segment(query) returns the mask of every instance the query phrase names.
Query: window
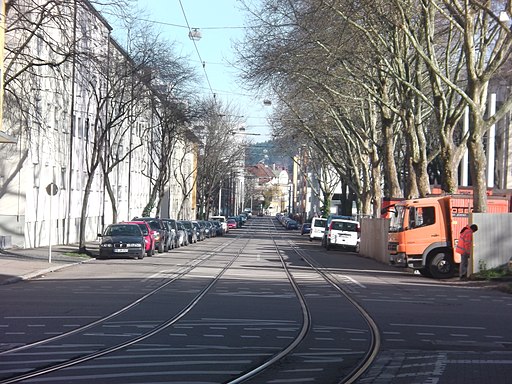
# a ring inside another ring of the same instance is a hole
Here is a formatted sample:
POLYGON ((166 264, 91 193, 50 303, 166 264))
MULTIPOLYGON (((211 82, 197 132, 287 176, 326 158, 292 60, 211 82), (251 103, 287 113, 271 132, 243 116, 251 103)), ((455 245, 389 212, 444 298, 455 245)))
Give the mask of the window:
POLYGON ((65 167, 61 167, 60 180, 60 189, 64 190, 65 188, 66 190, 66 169, 65 167))
POLYGON ((422 227, 431 225, 435 223, 435 207, 410 207, 409 212, 409 228, 415 228, 422 227))

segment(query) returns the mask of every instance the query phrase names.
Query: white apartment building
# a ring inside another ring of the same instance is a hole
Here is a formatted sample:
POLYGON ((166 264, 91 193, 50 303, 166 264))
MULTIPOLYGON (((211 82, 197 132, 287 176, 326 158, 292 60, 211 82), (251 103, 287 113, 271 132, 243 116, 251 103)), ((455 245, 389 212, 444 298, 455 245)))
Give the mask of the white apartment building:
MULTIPOLYGON (((149 142, 157 122, 153 118, 147 103, 138 98, 135 102, 123 104, 125 95, 113 92, 114 76, 120 76, 113 68, 116 63, 128 68, 131 63, 127 53, 111 38, 111 27, 88 1, 65 0, 42 23, 34 35, 35 19, 40 16, 40 9, 30 8, 31 4, 44 5, 44 0, 20 1, 19 7, 27 21, 24 29, 6 28, 6 50, 4 59, 8 83, 4 106, 4 131, 17 139, 17 144, 0 144, 0 231, 1 247, 34 247, 52 244, 70 244, 79 242, 81 224, 85 225, 85 240, 95 240, 98 232, 115 220, 124 221, 140 215, 148 202, 154 170, 150 158, 152 147, 149 142), (121 121, 114 122, 117 108, 130 108, 130 113, 121 121), (32 65, 51 61, 56 65, 32 65), (102 152, 104 147, 111 149, 109 154, 102 152), (85 223, 80 219, 85 210, 85 223), (104 172, 110 165, 111 171, 104 172)), ((194 194, 190 193, 184 198, 184 190, 193 191, 194 176, 179 184, 171 175, 164 197, 161 212, 153 208, 152 215, 191 218, 195 207, 194 194)), ((187 135, 178 138, 172 157, 183 159, 179 163, 192 175, 196 155, 187 142, 187 135)), ((7 14, 7 25, 12 27, 17 23, 19 14, 7 14)), ((151 95, 151 89, 145 87, 141 93, 151 95)))

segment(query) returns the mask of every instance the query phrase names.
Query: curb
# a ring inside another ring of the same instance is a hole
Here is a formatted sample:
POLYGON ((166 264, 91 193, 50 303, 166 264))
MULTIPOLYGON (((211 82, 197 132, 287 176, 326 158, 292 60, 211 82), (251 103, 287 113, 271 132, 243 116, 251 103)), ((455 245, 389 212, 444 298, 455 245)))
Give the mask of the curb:
POLYGON ((83 260, 72 263, 63 264, 36 271, 19 276, 14 276, 10 278, 3 281, 0 281, 0 285, 7 285, 16 283, 22 281, 30 280, 38 277, 70 267, 87 263, 95 259, 94 257, 89 259, 83 260))

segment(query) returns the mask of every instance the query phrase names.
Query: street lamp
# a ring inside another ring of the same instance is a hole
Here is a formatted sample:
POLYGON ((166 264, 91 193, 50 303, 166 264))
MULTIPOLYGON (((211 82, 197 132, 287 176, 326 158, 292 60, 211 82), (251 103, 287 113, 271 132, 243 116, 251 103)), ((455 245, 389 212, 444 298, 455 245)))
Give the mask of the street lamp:
POLYGON ((189 34, 188 35, 191 40, 195 41, 199 41, 202 37, 202 35, 198 28, 192 28, 189 32, 189 34))

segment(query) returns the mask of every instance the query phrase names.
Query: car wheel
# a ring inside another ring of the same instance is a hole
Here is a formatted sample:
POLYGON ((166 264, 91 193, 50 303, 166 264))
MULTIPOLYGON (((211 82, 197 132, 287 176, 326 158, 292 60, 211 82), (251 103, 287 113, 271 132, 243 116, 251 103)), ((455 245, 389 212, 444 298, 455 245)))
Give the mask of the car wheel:
POLYGON ((145 253, 144 249, 138 257, 138 259, 144 259, 145 253))
POLYGON ((150 250, 147 251, 147 256, 150 257, 154 255, 154 243, 153 243, 150 249, 150 250))
POLYGON ((163 253, 164 251, 164 245, 161 241, 158 246, 158 253, 163 253))

